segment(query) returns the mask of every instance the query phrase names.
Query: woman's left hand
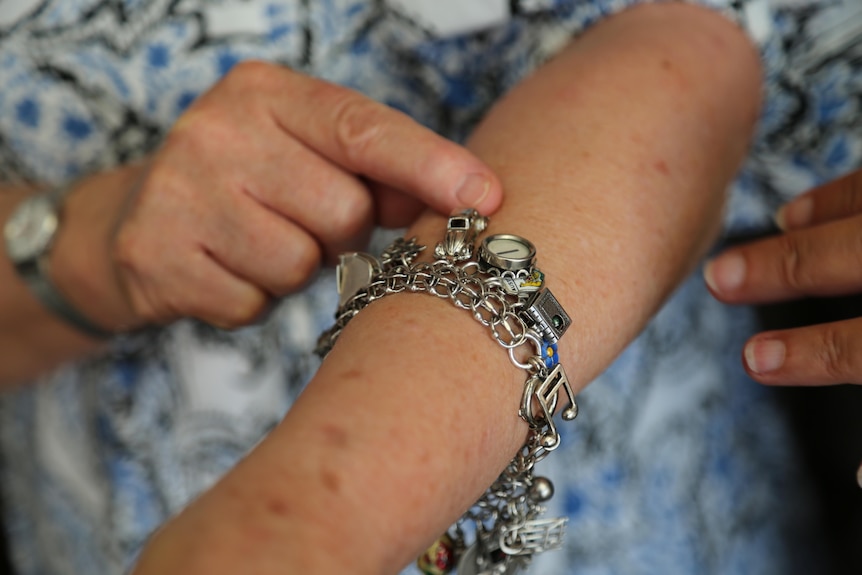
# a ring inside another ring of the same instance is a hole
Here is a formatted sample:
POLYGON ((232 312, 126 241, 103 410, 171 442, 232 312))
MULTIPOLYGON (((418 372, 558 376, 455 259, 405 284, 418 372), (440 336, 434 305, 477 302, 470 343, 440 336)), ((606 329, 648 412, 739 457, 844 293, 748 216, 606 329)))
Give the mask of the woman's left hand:
MULTIPOLYGON (((804 194, 783 207, 775 217, 782 234, 727 250, 706 265, 704 275, 710 290, 717 299, 727 303, 767 303, 812 296, 834 296, 862 293, 862 169, 804 194)), ((760 333, 749 340, 744 349, 744 364, 751 377, 764 384, 821 385, 844 383, 862 384, 862 318, 820 324, 799 328, 760 333)))

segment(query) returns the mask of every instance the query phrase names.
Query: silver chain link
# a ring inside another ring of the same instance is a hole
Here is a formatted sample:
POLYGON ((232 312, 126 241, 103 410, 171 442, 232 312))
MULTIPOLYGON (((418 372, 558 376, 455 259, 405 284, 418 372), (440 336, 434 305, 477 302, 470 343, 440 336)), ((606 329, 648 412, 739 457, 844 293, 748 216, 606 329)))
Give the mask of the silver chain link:
MULTIPOLYGON (((523 303, 516 297, 506 293, 492 282, 471 261, 464 265, 454 265, 444 260, 414 264, 407 257, 416 245, 413 238, 402 249, 406 252, 393 254, 401 242, 391 245, 384 254, 396 255, 397 259, 383 259, 383 269, 368 286, 359 291, 337 310, 334 325, 320 336, 316 352, 323 357, 327 354, 348 322, 370 304, 388 295, 407 291, 412 293, 425 292, 450 301, 454 306, 471 312, 475 320, 490 329, 493 337, 502 347, 511 350, 530 343, 527 323, 516 313, 523 308, 523 303)), ((513 359, 513 363, 519 367, 524 367, 513 359)))

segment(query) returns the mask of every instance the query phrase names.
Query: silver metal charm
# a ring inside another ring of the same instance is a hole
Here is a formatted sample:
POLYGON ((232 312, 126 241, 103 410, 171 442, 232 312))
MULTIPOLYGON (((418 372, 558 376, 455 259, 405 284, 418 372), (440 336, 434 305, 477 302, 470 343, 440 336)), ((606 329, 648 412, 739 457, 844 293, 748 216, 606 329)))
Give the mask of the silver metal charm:
POLYGON ((449 218, 445 237, 435 248, 435 257, 451 261, 463 261, 472 258, 475 238, 487 228, 488 219, 482 216, 475 210, 470 209, 454 214, 449 218))
POLYGON ((570 318, 549 289, 541 289, 530 304, 525 313, 535 324, 535 328, 549 342, 556 343, 562 336, 571 324, 570 318))
POLYGON ((544 378, 533 376, 526 383, 519 414, 533 429, 544 429, 539 435, 540 445, 549 452, 559 446, 560 437, 553 419, 558 403, 560 389, 565 391, 569 404, 562 412, 563 419, 569 421, 576 418, 578 409, 574 393, 561 364, 557 364, 551 372, 544 378), (539 407, 539 414, 534 413, 535 407, 539 407))
POLYGON ((527 240, 519 236, 511 234, 495 234, 484 239, 479 251, 479 260, 485 264, 503 270, 520 270, 530 268, 533 264, 536 254, 536 250, 533 244, 527 240))
POLYGON ((532 484, 528 487, 527 494, 530 499, 538 503, 542 503, 551 499, 554 494, 554 487, 552 482, 548 479, 544 477, 534 477, 532 484))
POLYGON ((369 285, 374 275, 380 273, 382 267, 375 257, 365 253, 355 252, 340 255, 340 260, 336 270, 336 280, 339 299, 339 307, 343 306, 362 289, 369 285))
POLYGON ((504 291, 510 295, 515 295, 524 298, 528 298, 533 294, 539 291, 544 285, 544 274, 536 268, 528 270, 520 270, 516 272, 510 271, 505 271, 500 274, 499 282, 504 291))
POLYGON ((518 556, 523 555, 529 556, 546 551, 558 549, 562 546, 567 522, 567 518, 555 518, 553 519, 529 520, 517 525, 512 528, 503 530, 501 534, 500 545, 501 550, 508 555, 518 556))
POLYGON ((492 552, 482 549, 478 542, 470 546, 465 552, 458 564, 457 569, 457 575, 514 575, 523 571, 529 564, 529 559, 525 556, 510 556, 498 548, 492 552))
POLYGON ((458 575, 492 575, 492 571, 480 571, 480 567, 478 564, 478 547, 476 543, 466 550, 458 564, 457 569, 458 575))

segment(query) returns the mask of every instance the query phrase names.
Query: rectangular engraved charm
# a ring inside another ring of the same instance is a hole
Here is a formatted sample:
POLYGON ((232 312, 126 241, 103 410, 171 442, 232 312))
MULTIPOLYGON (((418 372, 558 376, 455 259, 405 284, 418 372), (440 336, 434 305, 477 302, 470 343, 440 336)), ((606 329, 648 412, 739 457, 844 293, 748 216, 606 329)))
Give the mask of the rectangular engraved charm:
POLYGON ((556 343, 562 336, 571 324, 570 318, 549 289, 543 288, 537 294, 525 312, 526 318, 547 342, 556 343))

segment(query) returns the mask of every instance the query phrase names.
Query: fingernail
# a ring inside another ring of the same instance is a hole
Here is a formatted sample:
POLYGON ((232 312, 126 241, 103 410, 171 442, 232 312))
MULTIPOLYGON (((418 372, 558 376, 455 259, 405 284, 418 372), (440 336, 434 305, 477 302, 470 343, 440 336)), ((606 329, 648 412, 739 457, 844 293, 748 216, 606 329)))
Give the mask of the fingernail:
POLYGON ((490 179, 483 175, 479 174, 470 174, 465 177, 460 186, 456 191, 455 195, 461 207, 468 208, 473 207, 477 207, 487 196, 490 190, 491 183, 490 179))
POLYGON ((745 362, 750 370, 756 373, 761 374, 772 372, 782 367, 785 360, 786 348, 783 342, 777 340, 765 339, 752 341, 746 344, 744 351, 745 362))
POLYGON ((775 222, 781 230, 785 230, 803 227, 807 225, 811 220, 813 216, 813 210, 814 204, 813 199, 809 196, 803 196, 781 207, 775 215, 775 222))
POLYGON ((704 271, 704 278, 708 286, 714 291, 718 293, 722 293, 731 292, 742 286, 745 280, 746 272, 746 261, 740 254, 728 253, 720 256, 706 264, 704 271))

